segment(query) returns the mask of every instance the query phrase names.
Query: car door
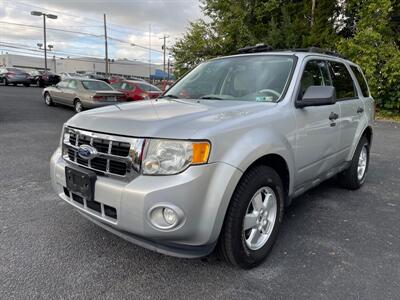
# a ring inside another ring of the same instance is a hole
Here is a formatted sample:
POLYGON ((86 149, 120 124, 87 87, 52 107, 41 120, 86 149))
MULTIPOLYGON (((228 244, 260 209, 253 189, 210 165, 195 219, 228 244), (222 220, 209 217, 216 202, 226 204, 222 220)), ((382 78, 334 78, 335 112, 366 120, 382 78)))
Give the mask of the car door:
POLYGON ((66 105, 73 106, 74 100, 76 97, 78 87, 78 83, 77 80, 73 79, 70 79, 66 87, 64 88, 63 89, 63 96, 64 102, 66 105))
MULTIPOLYGON (((336 119, 340 114, 340 106, 338 102, 332 105, 311 106, 302 108, 296 108, 295 112, 297 132, 296 137, 295 162, 297 175, 295 185, 296 188, 300 187, 314 181, 323 174, 340 162, 337 153, 339 149, 340 135, 340 129, 336 123, 336 119)), ((296 93, 297 100, 300 101, 308 86, 318 86, 331 85, 328 66, 326 61, 321 59, 311 58, 303 62, 301 79, 298 85, 298 93, 296 93)))
POLYGON ((54 88, 50 88, 50 94, 54 102, 61 103, 63 104, 64 103, 63 98, 63 89, 67 86, 68 82, 69 81, 65 80, 57 84, 54 88))
POLYGON ((341 147, 343 160, 347 159, 353 144, 358 142, 355 137, 357 136, 357 131, 363 130, 361 123, 364 111, 363 92, 365 97, 369 97, 369 92, 362 74, 355 66, 353 70, 354 75, 358 73, 358 78, 353 77, 349 71, 349 69, 344 63, 331 61, 329 62, 334 85, 336 89, 337 97, 338 101, 340 101, 341 112, 342 112, 340 121, 341 131, 341 147), (365 84, 364 91, 357 91, 355 80, 358 80, 365 84))

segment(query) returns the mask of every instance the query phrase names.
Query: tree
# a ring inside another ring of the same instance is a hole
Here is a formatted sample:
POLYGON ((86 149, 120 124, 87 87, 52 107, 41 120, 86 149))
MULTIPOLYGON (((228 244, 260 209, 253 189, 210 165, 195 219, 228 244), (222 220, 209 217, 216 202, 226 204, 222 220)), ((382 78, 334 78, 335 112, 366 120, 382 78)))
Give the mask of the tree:
POLYGON ((357 13, 352 15, 355 21, 355 26, 354 35, 348 38, 344 38, 337 43, 338 50, 353 61, 359 64, 364 71, 368 81, 372 94, 378 101, 378 102, 383 109, 400 110, 400 53, 398 45, 396 43, 396 37, 390 24, 393 7, 390 0, 364 0, 358 8, 357 13))

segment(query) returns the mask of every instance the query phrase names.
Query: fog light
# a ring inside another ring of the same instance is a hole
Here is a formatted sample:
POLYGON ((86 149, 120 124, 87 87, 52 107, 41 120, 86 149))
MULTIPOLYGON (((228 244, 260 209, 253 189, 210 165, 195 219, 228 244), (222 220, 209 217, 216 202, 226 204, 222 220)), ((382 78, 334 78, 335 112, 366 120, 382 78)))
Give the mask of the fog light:
POLYGON ((170 225, 174 225, 177 221, 177 215, 175 211, 169 208, 164 208, 163 211, 163 215, 165 222, 169 224, 170 225))

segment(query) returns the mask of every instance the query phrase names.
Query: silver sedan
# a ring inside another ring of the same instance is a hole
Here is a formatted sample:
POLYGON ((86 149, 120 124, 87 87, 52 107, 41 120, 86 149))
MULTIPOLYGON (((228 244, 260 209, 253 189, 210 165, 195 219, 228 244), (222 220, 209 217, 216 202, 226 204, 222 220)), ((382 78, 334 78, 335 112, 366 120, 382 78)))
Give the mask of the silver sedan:
POLYGON ((59 82, 56 86, 48 87, 43 90, 43 97, 47 105, 50 106, 56 103, 74 107, 76 112, 80 112, 85 109, 100 107, 116 103, 117 102, 125 102, 126 99, 123 93, 115 90, 109 85, 103 81, 97 80, 78 78, 71 78, 59 82))

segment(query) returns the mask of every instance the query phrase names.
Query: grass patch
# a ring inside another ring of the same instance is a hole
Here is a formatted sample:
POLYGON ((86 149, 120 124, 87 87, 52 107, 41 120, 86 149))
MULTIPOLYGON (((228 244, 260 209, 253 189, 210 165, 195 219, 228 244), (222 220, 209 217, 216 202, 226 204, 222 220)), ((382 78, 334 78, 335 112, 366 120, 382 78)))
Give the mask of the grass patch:
POLYGON ((394 112, 381 110, 376 112, 376 120, 382 120, 389 121, 400 122, 400 113, 398 112, 394 112))

